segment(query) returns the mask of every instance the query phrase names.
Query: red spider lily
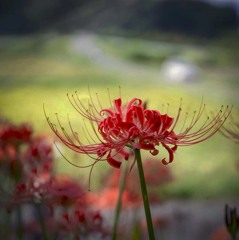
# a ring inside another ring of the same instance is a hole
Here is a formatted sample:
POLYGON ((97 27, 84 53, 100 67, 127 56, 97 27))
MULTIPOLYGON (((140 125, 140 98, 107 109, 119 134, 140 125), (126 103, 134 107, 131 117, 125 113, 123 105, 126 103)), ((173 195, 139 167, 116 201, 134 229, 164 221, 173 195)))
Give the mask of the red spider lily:
MULTIPOLYGON (((46 208, 44 219, 47 229, 47 233, 48 239, 70 239, 74 240, 87 239, 108 239, 110 231, 106 228, 106 222, 102 215, 97 211, 87 209, 79 210, 73 206, 72 208, 63 210, 56 207, 57 214, 54 216, 49 215, 46 208)), ((30 221, 25 223, 24 228, 24 236, 27 239, 35 239, 37 238, 41 239, 42 231, 38 221, 34 218, 30 221)), ((18 238, 14 235, 15 238, 10 239, 16 239, 18 238)))
POLYGON ((16 144, 19 142, 27 142, 30 140, 32 132, 32 130, 31 126, 27 124, 23 124, 19 126, 15 126, 15 125, 9 123, 5 123, 0 125, 0 140, 6 143, 9 142, 16 144))
POLYGON ((33 175, 24 180, 26 182, 22 182, 16 185, 14 192, 12 196, 12 200, 10 204, 13 206, 18 204, 30 202, 34 202, 38 203, 45 202, 52 211, 55 210, 55 207, 65 208, 75 204, 81 205, 84 208, 87 204, 86 194, 81 186, 75 181, 69 177, 59 175, 54 177, 46 173, 42 173, 37 175, 33 175))
POLYGON ((199 110, 194 112, 190 121, 188 113, 186 113, 181 123, 180 121, 182 113, 181 105, 175 118, 171 117, 167 114, 162 114, 157 110, 153 110, 145 109, 143 101, 138 98, 133 98, 123 107, 121 98, 114 100, 112 108, 102 108, 99 102, 100 109, 98 110, 91 96, 89 102, 88 107, 84 105, 77 94, 68 97, 71 104, 83 117, 89 120, 98 141, 95 141, 88 129, 85 130, 86 136, 89 143, 85 144, 81 141, 78 133, 74 131, 69 120, 70 133, 68 133, 62 125, 57 115, 57 118, 60 130, 50 121, 49 117, 45 116, 49 125, 58 138, 69 148, 76 152, 89 155, 96 155, 95 160, 90 166, 94 166, 95 163, 105 158, 110 165, 116 168, 121 167, 121 161, 117 160, 117 156, 122 156, 127 160, 129 156, 127 149, 141 149, 148 150, 153 155, 157 155, 160 151, 156 148, 160 145, 165 148, 169 155, 169 160, 162 159, 163 164, 167 164, 172 162, 178 146, 186 146, 195 144, 203 141, 215 134, 222 125, 230 113, 229 107, 221 107, 220 111, 211 120, 209 117, 202 121, 202 115, 205 110, 205 104, 201 103, 199 110), (181 129, 177 133, 176 127, 181 129))
POLYGON ((16 181, 22 177, 22 166, 19 159, 20 155, 19 151, 18 151, 17 147, 11 144, 5 144, 3 147, 3 144, 0 148, 0 167, 2 172, 9 177, 10 177, 16 181))
MULTIPOLYGON (((84 196, 88 193, 83 193, 82 189, 79 190, 79 185, 69 178, 60 176, 62 177, 57 177, 58 181, 58 186, 51 186, 50 182, 44 193, 45 199, 37 204, 43 210, 44 216, 44 220, 47 230, 48 239, 54 239, 57 234, 59 239, 79 239, 87 237, 94 239, 103 239, 108 234, 103 217, 101 215, 98 210, 92 210, 84 196), (98 236, 94 238, 94 234, 98 236), (53 187, 56 189, 53 191, 53 187), (62 188, 59 186, 62 185, 62 188)), ((41 236, 42 230, 37 219, 33 216, 29 216, 26 222, 24 222, 24 235, 28 236, 31 240, 37 235, 41 236)), ((15 204, 28 203, 32 202, 33 198, 30 187, 23 183, 17 186, 16 191, 16 196, 15 204)), ((11 210, 14 206, 14 205, 8 206, 11 210)), ((30 207, 30 206, 31 205, 24 205, 30 207)))
POLYGON ((32 201, 38 202, 47 196, 49 186, 52 180, 52 174, 53 162, 54 158, 52 145, 47 137, 42 135, 31 139, 29 142, 25 151, 20 154, 19 153, 20 163, 22 166, 23 172, 20 181, 16 186, 15 191, 15 197, 17 202, 32 201))
POLYGON ((67 176, 59 175, 52 179, 49 185, 47 195, 47 199, 46 203, 48 207, 50 207, 51 216, 56 226, 60 235, 65 236, 74 236, 74 239, 81 239, 80 236, 85 236, 92 235, 95 233, 102 235, 106 233, 106 231, 103 226, 103 219, 100 213, 97 211, 90 209, 88 194, 88 192, 85 192, 81 185, 71 178, 67 176))
POLYGON ((22 165, 20 161, 21 155, 20 147, 24 144, 28 144, 31 139, 32 131, 32 130, 31 126, 27 124, 23 124, 19 126, 14 125, 8 122, 1 122, 0 125, 0 165, 3 172, 5 174, 17 181, 21 178, 22 172, 22 165))
POLYGON ((51 179, 51 182, 48 189, 48 193, 50 197, 49 201, 50 205, 54 205, 56 204, 65 207, 72 205, 72 204, 77 202, 77 200, 80 201, 82 206, 87 204, 86 203, 86 194, 80 185, 74 180, 69 177, 63 176, 58 176, 51 179))
POLYGON ((54 159, 53 148, 52 144, 49 138, 48 137, 44 135, 39 135, 41 136, 37 136, 30 141, 25 152, 21 158, 22 162, 23 167, 24 166, 25 178, 37 176, 38 175, 47 175, 45 174, 51 175, 53 168, 53 163, 54 159))
POLYGON ((49 175, 42 174, 37 176, 26 179, 23 183, 23 181, 15 185, 13 192, 10 196, 11 197, 8 202, 9 207, 12 208, 19 205, 26 203, 34 202, 36 203, 40 203, 45 199, 48 197, 48 191, 50 180, 50 179, 49 175))
POLYGON ((103 224, 104 224, 103 218, 99 212, 87 209, 82 209, 81 207, 80 211, 75 205, 71 209, 65 210, 59 214, 55 220, 55 222, 58 226, 58 232, 60 232, 62 236, 68 236, 69 234, 75 238, 73 239, 81 239, 81 237, 85 238, 90 237, 88 238, 94 237, 91 239, 105 239, 105 238, 109 233, 109 232, 103 224))

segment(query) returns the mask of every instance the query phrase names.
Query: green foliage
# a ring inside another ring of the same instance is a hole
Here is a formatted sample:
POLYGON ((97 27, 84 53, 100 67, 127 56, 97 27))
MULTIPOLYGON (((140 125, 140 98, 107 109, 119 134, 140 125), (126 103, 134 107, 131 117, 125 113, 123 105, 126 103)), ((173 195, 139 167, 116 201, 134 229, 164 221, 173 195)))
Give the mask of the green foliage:
MULTIPOLYGON (((124 100, 134 97, 138 97, 148 100, 149 108, 161 109, 163 103, 166 112, 167 103, 171 103, 168 112, 174 115, 179 106, 180 99, 183 98, 183 110, 193 112, 199 105, 203 96, 209 112, 212 110, 219 109, 222 104, 234 103, 236 109, 238 105, 238 98, 236 93, 238 88, 238 71, 232 60, 233 52, 219 44, 211 48, 209 44, 203 48, 199 46, 171 43, 165 44, 158 41, 153 42, 137 39, 117 39, 98 35, 96 43, 108 54, 112 54, 116 58, 131 61, 133 55, 140 53, 150 58, 137 65, 137 69, 130 68, 116 70, 104 68, 92 62, 85 56, 72 50, 69 46, 70 40, 69 36, 29 36, 25 38, 15 38, 1 39, 0 64, 0 110, 1 116, 7 118, 15 123, 32 122, 36 132, 50 132, 43 113, 42 106, 44 102, 48 114, 54 119, 54 113, 58 112, 64 126, 68 124, 67 114, 69 114, 73 126, 81 132, 80 117, 74 110, 67 99, 66 94, 73 93, 77 90, 81 96, 88 94, 88 85, 93 93, 98 92, 103 106, 109 106, 107 88, 110 89, 111 98, 119 97, 119 84, 121 88, 121 94, 124 100), (192 84, 183 83, 179 84, 172 84, 161 79, 158 71, 162 59, 178 54, 188 58, 202 66, 206 66, 202 71, 202 76, 199 82, 192 84), (220 58, 213 65, 207 64, 208 55, 220 58), (223 62, 227 53, 228 57, 227 63, 223 62), (218 54, 214 54, 214 49, 218 54)), ((210 141, 186 148, 179 149, 175 157, 175 162, 169 166, 175 177, 175 181, 161 192, 166 197, 209 197, 234 196, 239 193, 238 174, 235 167, 238 161, 238 150, 237 145, 217 134, 210 141)), ((62 172, 67 171, 77 175, 84 175, 87 183, 88 172, 71 166, 60 156, 57 170, 62 172)), ((92 183, 96 187, 101 173, 109 170, 103 162, 94 169, 92 183)), ((77 156, 65 150, 65 155, 79 163, 88 161, 84 156, 77 156)))
POLYGON ((33 32, 48 32, 53 30, 58 32, 67 33, 81 29, 93 29, 96 31, 111 31, 115 29, 118 31, 131 31, 143 34, 147 32, 157 31, 183 33, 190 36, 215 37, 226 34, 230 31, 237 32, 238 22, 236 11, 231 5, 227 4, 219 6, 200 0, 171 0, 151 1, 136 0, 132 1, 122 0, 114 0, 113 5, 111 0, 70 0, 66 1, 62 0, 40 1, 36 0, 17 1, 11 0, 12 1, 3 0, 0 11, 2 13, 0 29, 0 33, 7 34, 17 34, 33 32))
POLYGON ((98 42, 103 49, 121 58, 143 64, 147 64, 156 66, 160 66, 160 64, 171 57, 177 56, 183 58, 206 68, 211 67, 236 67, 239 60, 239 52, 235 50, 238 42, 238 36, 234 35, 227 37, 223 36, 217 39, 208 41, 203 41, 192 39, 183 40, 186 39, 182 36, 175 39, 175 35, 168 35, 162 34, 161 36, 157 36, 154 41, 147 40, 147 36, 143 39, 133 37, 125 38, 105 36, 98 38, 98 42), (169 36, 172 41, 167 41, 169 36))

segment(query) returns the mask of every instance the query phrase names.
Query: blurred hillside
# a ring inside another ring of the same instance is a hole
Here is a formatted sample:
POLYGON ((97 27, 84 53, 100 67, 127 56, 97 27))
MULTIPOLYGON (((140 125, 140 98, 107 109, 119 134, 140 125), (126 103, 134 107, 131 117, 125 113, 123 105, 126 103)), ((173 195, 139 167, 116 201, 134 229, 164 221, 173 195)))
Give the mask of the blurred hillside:
POLYGON ((219 36, 229 32, 236 32, 238 27, 238 18, 236 9, 231 5, 213 5, 204 1, 194 0, 151 0, 147 1, 141 0, 72 0, 65 1, 61 0, 41 1, 35 0, 2 0, 0 4, 0 35, 11 34, 21 34, 50 31, 63 32, 70 32, 82 29, 94 30, 108 32, 116 32, 153 33, 160 31, 186 34, 190 36, 203 37, 210 38, 219 36))

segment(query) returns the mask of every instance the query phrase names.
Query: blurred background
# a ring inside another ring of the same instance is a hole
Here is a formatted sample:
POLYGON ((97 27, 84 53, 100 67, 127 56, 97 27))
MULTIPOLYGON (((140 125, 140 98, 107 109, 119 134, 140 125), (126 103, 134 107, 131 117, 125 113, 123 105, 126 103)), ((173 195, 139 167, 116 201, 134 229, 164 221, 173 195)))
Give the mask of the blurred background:
MULTIPOLYGON (((58 112, 63 123, 67 124, 68 113, 74 126, 81 128, 78 123, 81 118, 74 110, 66 97, 66 93, 73 93, 77 90, 80 96, 88 95, 88 85, 93 94, 97 92, 104 106, 109 106, 107 92, 108 88, 112 98, 118 98, 120 85, 122 98, 126 100, 136 96, 147 101, 149 108, 159 109, 164 104, 169 104, 169 111, 174 117, 182 98, 184 111, 194 111, 199 107, 203 96, 209 113, 218 111, 221 105, 234 105, 234 119, 238 120, 237 110, 239 106, 239 32, 239 0, 112 0, 53 0, 49 1, 25 0, 1 0, 0 5, 0 117, 16 124, 31 123, 36 133, 44 133, 52 135, 45 118, 42 107, 44 102, 48 114, 54 119, 54 113, 58 112)), ((174 181, 169 183, 162 191, 163 197, 168 200, 177 199, 191 201, 188 206, 194 207, 194 202, 206 201, 211 206, 218 202, 220 207, 216 211, 221 220, 216 224, 223 223, 223 207, 226 202, 238 200, 239 188, 239 172, 238 145, 218 134, 204 143, 178 150, 174 163, 168 166, 174 177, 174 181)), ((72 167, 59 155, 55 171, 88 178, 89 171, 72 167)), ((93 171, 92 188, 96 190, 100 187, 99 177, 111 169, 103 163, 97 165, 93 171)), ((86 156, 77 156, 66 149, 64 153, 67 157, 82 161, 87 161, 86 156)), ((204 211, 199 206, 199 212, 204 211)), ((185 234, 184 239, 188 239, 185 234)))

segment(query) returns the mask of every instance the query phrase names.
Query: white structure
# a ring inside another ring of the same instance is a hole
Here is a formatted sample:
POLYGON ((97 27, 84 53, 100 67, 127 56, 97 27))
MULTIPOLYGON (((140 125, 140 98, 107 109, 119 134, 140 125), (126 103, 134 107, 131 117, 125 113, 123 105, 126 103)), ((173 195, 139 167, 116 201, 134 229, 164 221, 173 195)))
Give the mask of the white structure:
POLYGON ((164 62, 161 67, 161 74, 162 78, 168 81, 175 82, 193 82, 197 80, 198 78, 199 73, 199 69, 197 66, 190 62, 180 58, 170 58, 170 59, 164 62))

